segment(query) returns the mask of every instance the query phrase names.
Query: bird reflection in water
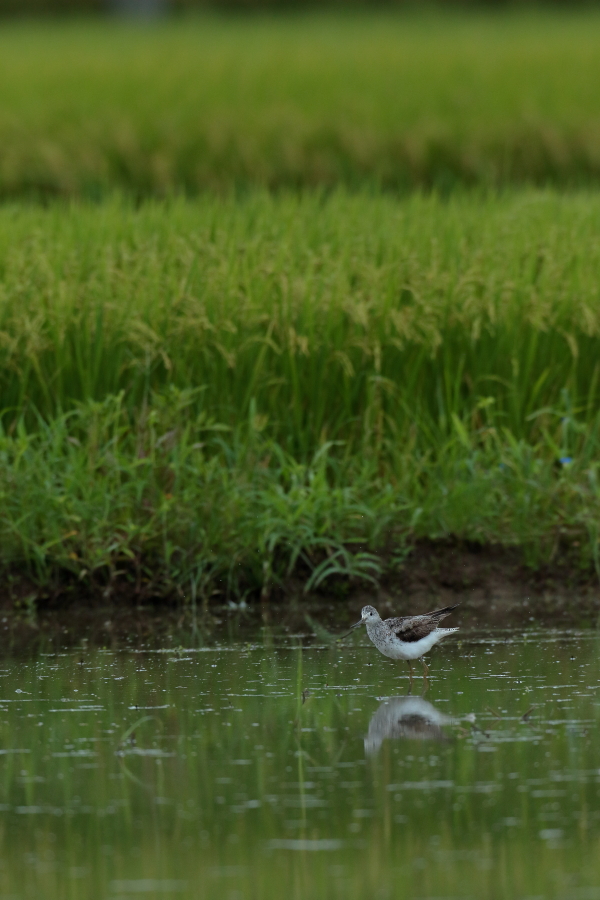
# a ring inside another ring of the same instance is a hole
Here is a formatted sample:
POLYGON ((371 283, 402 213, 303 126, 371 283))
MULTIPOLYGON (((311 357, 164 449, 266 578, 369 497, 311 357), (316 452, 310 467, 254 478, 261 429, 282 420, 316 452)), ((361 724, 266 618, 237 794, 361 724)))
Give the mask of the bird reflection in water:
POLYGON ((400 697, 391 697, 382 702, 371 718, 367 734, 364 740, 366 755, 375 755, 386 738, 393 740, 425 740, 447 742, 452 739, 452 735, 444 730, 444 726, 460 726, 462 721, 473 725, 475 721, 474 713, 458 718, 447 715, 439 710, 432 704, 421 697, 409 695, 400 697))

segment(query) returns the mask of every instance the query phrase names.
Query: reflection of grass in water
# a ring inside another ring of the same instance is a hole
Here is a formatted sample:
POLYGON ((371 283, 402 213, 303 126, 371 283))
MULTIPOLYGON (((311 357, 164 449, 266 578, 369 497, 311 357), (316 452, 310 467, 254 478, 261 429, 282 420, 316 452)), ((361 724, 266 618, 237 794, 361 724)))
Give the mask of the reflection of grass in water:
POLYGON ((576 564, 598 564, 598 269, 597 198, 530 193, 517 197, 441 200, 414 198, 400 206, 380 196, 250 196, 245 201, 145 206, 136 212, 115 202, 101 209, 5 209, 0 216, 0 260, 4 271, 0 315, 0 400, 3 412, 0 466, 3 493, 1 558, 49 585, 60 569, 73 573, 81 584, 104 583, 109 593, 127 580, 138 594, 174 589, 201 602, 215 589, 231 596, 261 589, 264 596, 295 570, 317 585, 340 576, 378 577, 380 564, 370 554, 413 537, 447 535, 521 545, 533 565, 568 547, 576 564))
POLYGON ((252 184, 299 186, 373 183, 401 189, 435 185, 445 190, 463 184, 557 183, 564 184, 599 181, 598 96, 594 87, 600 80, 600 43, 597 11, 553 14, 547 11, 527 14, 311 15, 251 20, 210 17, 137 29, 115 23, 4 24, 0 36, 3 93, 0 120, 0 195, 15 196, 31 193, 96 196, 114 187, 141 195, 252 184))
POLYGON ((3 698, 15 699, 2 715, 2 749, 22 748, 29 753, 0 755, 0 798, 4 827, 0 835, 4 863, 0 876, 3 891, 62 899, 75 869, 88 866, 73 896, 106 898, 109 881, 143 879, 187 881, 183 896, 195 897, 210 878, 211 896, 228 899, 234 889, 274 898, 284 892, 303 898, 327 889, 327 896, 361 898, 393 883, 395 896, 414 897, 417 879, 424 896, 483 895, 490 878, 509 881, 505 896, 534 895, 549 889, 555 878, 578 869, 581 885, 591 885, 600 874, 594 848, 598 803, 594 784, 598 767, 593 699, 573 695, 568 717, 587 721, 588 737, 566 724, 550 724, 569 700, 569 689, 546 690, 560 671, 560 684, 587 684, 595 669, 595 645, 568 641, 541 648, 505 645, 463 661, 453 648, 436 658, 429 698, 443 713, 481 712, 493 683, 495 703, 511 717, 491 743, 478 736, 447 744, 385 740, 376 759, 364 760, 363 737, 378 706, 377 691, 400 692, 407 684, 386 659, 366 669, 372 649, 343 652, 304 651, 301 666, 302 684, 312 686, 311 702, 298 706, 296 681, 299 671, 298 650, 199 653, 186 662, 173 655, 88 653, 82 667, 72 657, 42 658, 36 663, 3 661, 3 698), (534 689, 541 704, 538 732, 517 722, 524 704, 515 676, 534 689), (537 833, 552 829, 564 831, 564 849, 550 849, 537 833), (50 712, 75 707, 82 700, 101 709, 86 713, 50 712), (284 841, 308 843, 307 851, 268 848, 284 841), (339 850, 310 851, 311 842, 340 842, 339 850), (122 740, 135 724, 135 745, 122 740), (472 679, 484 669, 490 679, 472 679), (532 852, 543 865, 531 866, 532 852))

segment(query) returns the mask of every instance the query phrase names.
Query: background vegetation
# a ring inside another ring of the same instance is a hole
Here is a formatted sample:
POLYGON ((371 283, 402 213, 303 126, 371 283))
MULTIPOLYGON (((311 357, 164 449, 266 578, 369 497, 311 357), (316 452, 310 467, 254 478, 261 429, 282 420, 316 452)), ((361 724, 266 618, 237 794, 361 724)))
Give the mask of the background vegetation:
POLYGON ((403 202, 370 194, 251 195, 245 199, 144 204, 138 211, 122 200, 96 206, 4 207, 0 215, 0 332, 2 435, 0 460, 2 561, 48 586, 63 572, 112 592, 124 580, 141 596, 164 589, 206 599, 214 592, 236 598, 258 591, 264 595, 299 571, 312 589, 336 573, 378 579, 385 564, 372 553, 385 551, 388 566, 400 565, 413 538, 454 536, 521 546, 532 565, 567 553, 571 565, 598 568, 600 377, 597 226, 600 198, 529 191, 503 197, 457 196, 450 201, 416 196, 403 202))
POLYGON ((216 190, 226 193, 251 187, 372 186, 405 193, 418 187, 448 191, 461 186, 551 185, 598 185, 600 178, 600 15, 598 11, 505 13, 308 14, 289 17, 230 18, 207 16, 148 27, 115 22, 4 23, 0 31, 0 198, 79 196, 98 199, 116 189, 139 198, 216 190))
POLYGON ((22 585, 25 572, 35 592, 96 587, 109 594, 124 587, 138 597, 175 592, 192 598, 264 596, 300 574, 309 590, 340 574, 375 580, 402 565, 414 538, 448 536, 518 545, 531 566, 559 558, 573 567, 600 573, 598 461, 600 304, 597 287, 600 154, 600 14, 596 11, 431 12, 414 10, 172 20, 146 27, 118 21, 4 22, 0 34, 0 362, 0 565, 22 585))
POLYGON ((0 212, 0 398, 4 427, 12 428, 22 415, 28 428, 74 409, 79 404, 122 394, 124 410, 133 418, 158 394, 187 391, 185 409, 230 429, 245 429, 251 415, 260 431, 305 462, 327 441, 343 441, 350 454, 369 452, 389 461, 421 423, 425 450, 433 433, 448 437, 455 417, 472 427, 499 426, 530 442, 557 423, 553 410, 591 420, 600 410, 600 310, 598 280, 600 198, 528 191, 500 198, 463 195, 447 200, 414 196, 400 204, 386 196, 338 193, 329 196, 253 194, 244 199, 144 204, 138 211, 125 202, 47 209, 6 205, 0 212))

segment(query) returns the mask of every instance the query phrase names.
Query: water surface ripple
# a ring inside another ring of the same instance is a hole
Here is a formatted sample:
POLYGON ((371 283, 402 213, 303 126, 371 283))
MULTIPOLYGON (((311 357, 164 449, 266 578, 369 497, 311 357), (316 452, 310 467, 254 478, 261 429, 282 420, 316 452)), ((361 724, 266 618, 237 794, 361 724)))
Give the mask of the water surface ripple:
POLYGON ((405 667, 380 656, 364 639, 328 647, 265 632, 260 641, 167 651, 80 651, 3 659, 0 669, 0 796, 1 826, 0 899, 210 898, 214 900, 473 898, 600 900, 600 643, 596 632, 537 631, 466 635, 432 654, 429 690, 416 677, 411 694, 405 667))

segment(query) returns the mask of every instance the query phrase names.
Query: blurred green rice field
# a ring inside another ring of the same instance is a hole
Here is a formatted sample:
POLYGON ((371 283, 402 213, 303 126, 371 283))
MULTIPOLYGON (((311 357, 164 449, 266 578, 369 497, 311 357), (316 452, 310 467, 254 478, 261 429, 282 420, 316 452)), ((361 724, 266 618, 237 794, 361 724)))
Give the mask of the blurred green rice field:
POLYGON ((196 201, 148 202, 137 208, 118 198, 100 205, 5 206, 0 212, 0 499, 1 563, 47 585, 67 570, 82 583, 99 580, 110 593, 124 579, 139 591, 176 590, 192 595, 266 593, 300 570, 313 588, 337 574, 376 579, 382 574, 381 552, 395 566, 414 537, 455 537, 519 545, 532 566, 567 554, 572 566, 599 569, 600 287, 600 195, 524 191, 499 197, 457 194, 450 200, 415 195, 401 202, 387 195, 335 193, 254 193, 238 200, 206 196, 196 201))
POLYGON ((312 14, 248 18, 205 16, 146 26, 98 20, 51 23, 3 22, 0 29, 0 197, 78 195, 96 199, 115 189, 141 196, 258 186, 373 185, 401 191, 432 186, 445 191, 461 185, 587 185, 600 182, 600 16, 599 11, 545 12, 312 14))

